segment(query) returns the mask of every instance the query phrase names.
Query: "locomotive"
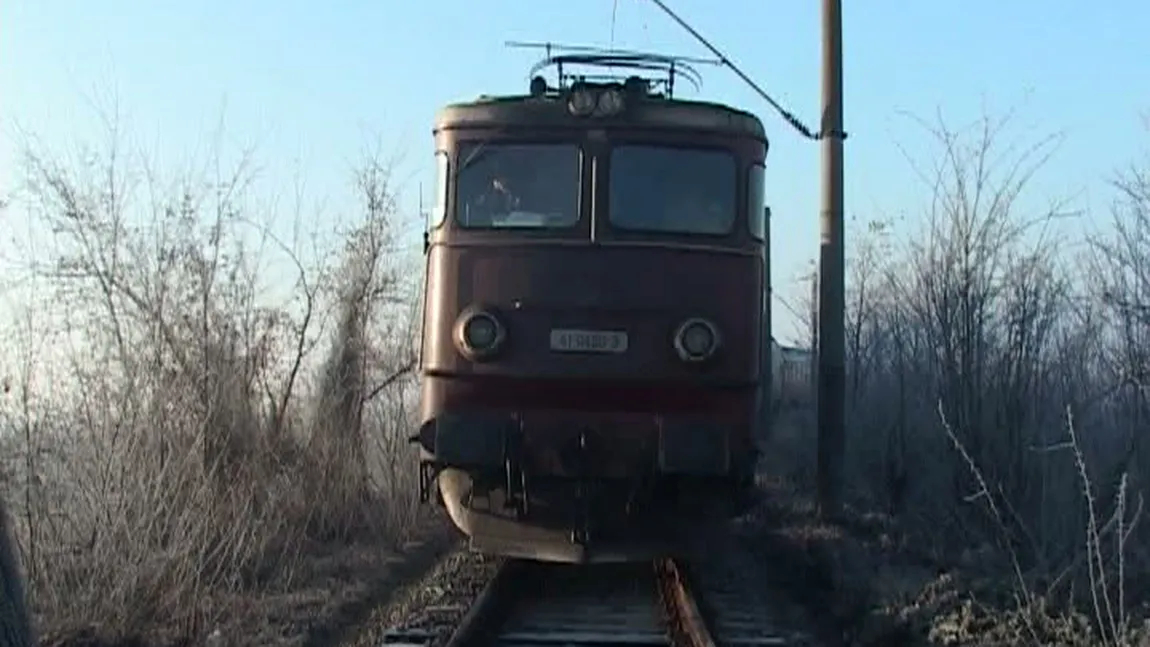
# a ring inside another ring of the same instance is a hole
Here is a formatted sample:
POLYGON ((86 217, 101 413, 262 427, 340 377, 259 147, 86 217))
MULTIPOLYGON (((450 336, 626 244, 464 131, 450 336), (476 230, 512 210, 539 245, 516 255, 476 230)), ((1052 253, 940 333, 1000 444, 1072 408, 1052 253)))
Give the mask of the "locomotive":
POLYGON ((420 500, 436 499, 478 552, 539 560, 575 563, 641 560, 690 552, 748 508, 755 496, 756 436, 768 422, 771 392, 769 209, 764 204, 764 166, 769 145, 763 125, 755 115, 725 104, 677 98, 675 82, 699 83, 692 59, 635 52, 568 48, 557 55, 549 44, 547 56, 531 70, 527 94, 487 97, 441 107, 433 126, 437 181, 424 239, 426 261, 422 339, 420 426, 411 440, 419 445, 420 500))

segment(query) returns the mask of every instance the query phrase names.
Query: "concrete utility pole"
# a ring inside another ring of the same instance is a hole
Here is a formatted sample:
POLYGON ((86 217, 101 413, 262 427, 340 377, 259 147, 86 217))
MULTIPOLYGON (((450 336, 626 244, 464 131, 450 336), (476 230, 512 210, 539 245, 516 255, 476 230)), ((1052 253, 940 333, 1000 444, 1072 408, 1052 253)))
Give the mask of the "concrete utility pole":
POLYGON ((809 361, 808 387, 812 396, 812 401, 817 402, 817 395, 819 388, 817 364, 819 355, 819 338, 818 334, 819 326, 819 291, 818 270, 814 269, 808 277, 810 282, 810 295, 809 310, 810 324, 809 329, 811 354, 809 361))
POLYGON ((818 429, 817 490, 820 513, 834 516, 841 509, 843 481, 843 460, 845 449, 845 321, 844 220, 842 34, 841 0, 823 0, 822 15, 823 46, 822 111, 822 195, 820 256, 818 270, 817 379, 818 429))

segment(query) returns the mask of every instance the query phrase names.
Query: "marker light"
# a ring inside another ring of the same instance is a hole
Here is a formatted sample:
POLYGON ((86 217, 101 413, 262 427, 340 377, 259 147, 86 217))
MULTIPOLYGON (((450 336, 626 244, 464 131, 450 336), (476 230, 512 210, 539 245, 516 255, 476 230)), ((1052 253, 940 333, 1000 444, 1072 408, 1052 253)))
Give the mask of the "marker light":
POLYGON ((695 363, 705 361, 714 356, 721 344, 721 338, 717 327, 709 321, 701 318, 691 318, 680 325, 674 336, 674 347, 681 360, 685 362, 695 363))

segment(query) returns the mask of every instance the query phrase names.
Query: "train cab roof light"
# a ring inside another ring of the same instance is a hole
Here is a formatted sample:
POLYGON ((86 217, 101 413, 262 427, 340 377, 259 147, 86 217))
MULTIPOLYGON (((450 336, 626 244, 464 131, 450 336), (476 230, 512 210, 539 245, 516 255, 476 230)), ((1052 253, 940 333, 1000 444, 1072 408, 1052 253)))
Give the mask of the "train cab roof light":
POLYGON ((623 91, 618 88, 608 88, 599 93, 596 106, 594 113, 596 117, 607 117, 616 115, 624 111, 626 107, 626 100, 623 91))
POLYGON ((569 111, 576 117, 585 117, 590 115, 594 112, 598 105, 598 99, 592 89, 583 84, 575 84, 570 91, 567 102, 569 111))

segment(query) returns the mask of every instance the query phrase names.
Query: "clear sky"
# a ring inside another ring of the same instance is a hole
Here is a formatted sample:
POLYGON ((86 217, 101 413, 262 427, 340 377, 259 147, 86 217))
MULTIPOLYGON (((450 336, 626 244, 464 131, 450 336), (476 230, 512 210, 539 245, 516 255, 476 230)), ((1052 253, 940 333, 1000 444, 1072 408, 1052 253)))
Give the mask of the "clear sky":
MULTIPOLYGON (((115 95, 132 133, 174 155, 202 148, 221 117, 231 139, 257 145, 259 158, 287 179, 296 161, 303 165, 311 192, 345 196, 349 166, 373 141, 404 156, 409 205, 414 209, 417 182, 430 186, 432 115, 440 104, 481 94, 522 91, 537 53, 504 48, 504 40, 545 40, 605 45, 613 45, 703 56, 706 52, 648 0, 433 0, 227 1, 219 0, 3 0, 0 7, 0 195, 13 190, 13 124, 57 142, 100 136, 90 101, 115 95)), ((1069 196, 1100 218, 1108 200, 1107 175, 1136 157, 1146 142, 1139 116, 1150 107, 1150 3, 1131 1, 848 0, 844 11, 847 145, 847 214, 862 219, 902 212, 925 200, 896 144, 920 148, 926 139, 900 111, 930 117, 937 109, 958 122, 976 118, 984 106, 997 113, 1018 107, 1021 133, 1063 132, 1066 140, 1034 191, 1069 196)), ((668 0, 670 4, 771 93, 814 128, 819 106, 820 20, 818 1, 668 0)), ((773 142, 768 165, 768 200, 774 211, 774 266, 777 288, 787 297, 797 292, 792 280, 817 251, 819 146, 799 137, 729 71, 705 69, 704 96, 755 110, 764 119, 773 142)), ((776 307, 776 324, 785 339, 792 326, 786 308, 776 307)), ((21 215, 9 212, 7 227, 21 215)))

